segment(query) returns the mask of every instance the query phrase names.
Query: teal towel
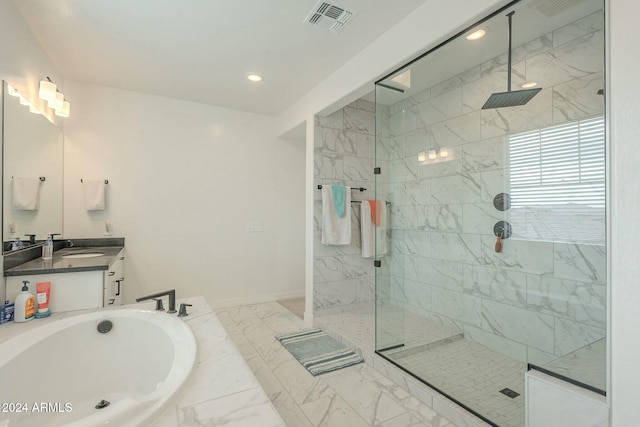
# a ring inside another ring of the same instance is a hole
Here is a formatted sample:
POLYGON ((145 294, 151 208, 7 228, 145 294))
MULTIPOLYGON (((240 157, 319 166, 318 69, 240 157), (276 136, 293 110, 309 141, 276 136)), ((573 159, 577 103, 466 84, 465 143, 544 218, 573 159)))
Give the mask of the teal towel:
POLYGON ((336 213, 339 217, 343 217, 345 212, 345 186, 339 185, 331 185, 332 195, 334 206, 336 213))

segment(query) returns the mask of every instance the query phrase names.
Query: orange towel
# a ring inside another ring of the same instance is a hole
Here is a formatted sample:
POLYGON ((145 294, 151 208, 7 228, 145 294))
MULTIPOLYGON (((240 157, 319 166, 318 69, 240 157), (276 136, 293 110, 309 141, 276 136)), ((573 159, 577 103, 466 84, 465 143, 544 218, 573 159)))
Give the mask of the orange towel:
POLYGON ((380 212, 382 208, 381 207, 381 201, 379 200, 368 200, 369 206, 370 204, 371 217, 372 221, 376 226, 380 227, 381 223, 381 217, 380 212))

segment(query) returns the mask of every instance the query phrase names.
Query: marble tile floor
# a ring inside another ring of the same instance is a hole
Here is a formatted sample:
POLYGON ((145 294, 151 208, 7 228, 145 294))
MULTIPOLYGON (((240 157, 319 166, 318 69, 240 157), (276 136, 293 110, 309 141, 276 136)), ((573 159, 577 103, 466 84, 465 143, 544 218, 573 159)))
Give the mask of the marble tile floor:
POLYGON ((305 303, 305 297, 301 297, 299 298, 294 298, 282 300, 278 300, 277 302, 282 305, 290 311, 301 319, 304 319, 305 303))
POLYGON ((277 302, 273 302, 220 309, 216 310, 217 316, 288 427, 362 427, 366 426, 387 427, 455 427, 452 422, 367 364, 356 365, 314 377, 275 339, 276 335, 304 329, 309 327, 297 316, 277 302))
MULTIPOLYGON (((382 314, 393 326, 387 331, 391 337, 394 327, 397 335, 402 335, 402 328, 407 339, 403 348, 385 353, 388 357, 418 376, 426 379, 431 384, 501 426, 506 427, 522 427, 525 423, 524 377, 526 370, 526 364, 515 360, 476 343, 463 339, 457 329, 433 321, 410 312, 400 313, 393 309, 382 314), (507 386, 521 395, 512 399, 498 392, 507 386), (431 346, 423 344, 441 342, 441 345, 431 346)), ((316 318, 316 323, 330 334, 337 335, 363 349, 363 357, 374 352, 374 340, 375 322, 372 307, 362 306, 355 310, 316 318)), ((391 338, 383 336, 379 340, 392 344, 391 338)))

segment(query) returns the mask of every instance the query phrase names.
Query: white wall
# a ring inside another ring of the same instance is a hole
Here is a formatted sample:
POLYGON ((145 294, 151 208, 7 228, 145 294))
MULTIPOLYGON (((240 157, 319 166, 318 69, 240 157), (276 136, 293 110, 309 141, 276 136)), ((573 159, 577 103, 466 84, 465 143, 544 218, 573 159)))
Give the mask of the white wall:
POLYGON ((73 101, 72 115, 65 123, 65 238, 102 236, 104 220, 112 222, 113 235, 126 237, 126 300, 165 289, 176 288, 179 296, 203 295, 215 304, 256 301, 304 293, 304 143, 275 138, 274 118, 195 103, 67 81, 68 98, 73 101), (107 210, 90 212, 83 209, 81 178, 108 179, 107 210), (248 233, 245 228, 247 221, 262 221, 264 232, 248 233))

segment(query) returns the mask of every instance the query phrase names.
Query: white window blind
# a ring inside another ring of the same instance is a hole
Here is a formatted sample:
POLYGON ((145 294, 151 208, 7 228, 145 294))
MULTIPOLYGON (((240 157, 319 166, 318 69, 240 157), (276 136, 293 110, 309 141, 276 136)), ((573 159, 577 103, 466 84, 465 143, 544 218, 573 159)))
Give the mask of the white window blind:
POLYGON ((509 141, 510 188, 511 200, 511 221, 514 238, 581 243, 604 244, 605 234, 605 160, 604 117, 599 117, 569 123, 510 136, 509 141))

